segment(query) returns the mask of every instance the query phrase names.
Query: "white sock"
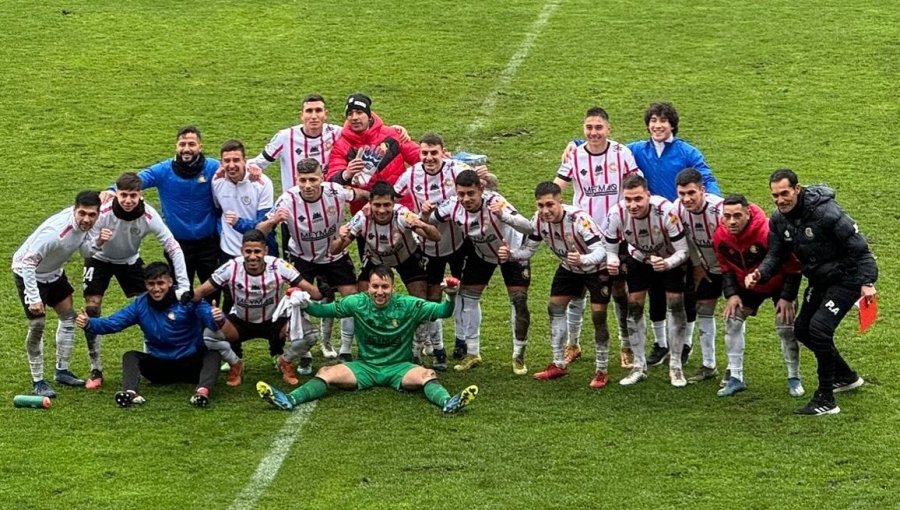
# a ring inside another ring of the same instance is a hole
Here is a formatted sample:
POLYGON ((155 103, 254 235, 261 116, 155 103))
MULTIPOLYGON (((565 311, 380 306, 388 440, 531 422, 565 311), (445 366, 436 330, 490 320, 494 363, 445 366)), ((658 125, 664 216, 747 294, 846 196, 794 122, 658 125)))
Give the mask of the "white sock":
POLYGON ((45 317, 40 317, 35 319, 30 319, 26 339, 26 349, 28 357, 31 374, 34 382, 40 381, 44 378, 43 351, 43 334, 45 323, 45 317))
POLYGON ((56 335, 56 351, 57 355, 56 370, 68 370, 74 342, 75 328, 75 315, 74 310, 68 310, 59 314, 56 335))
POLYGON ((668 328, 667 332, 670 345, 670 353, 669 362, 670 368, 682 368, 682 363, 681 356, 685 344, 686 332, 686 315, 682 298, 677 298, 667 303, 668 311, 668 328))
POLYGON ((348 317, 340 319, 341 339, 341 344, 339 354, 350 354, 352 351, 352 346, 354 330, 354 325, 353 318, 348 317))
POLYGON ((430 322, 429 338, 432 344, 434 350, 444 350, 443 329, 443 319, 437 319, 430 322))
POLYGON ((686 330, 685 334, 684 345, 692 347, 693 343, 693 338, 695 329, 696 321, 686 322, 686 330))
POLYGON ((564 351, 566 340, 567 325, 566 310, 562 305, 548 304, 548 311, 550 322, 550 328, 552 360, 557 367, 562 368, 566 367, 564 351))
POLYGON ((527 341, 514 340, 513 342, 514 346, 513 351, 513 359, 520 358, 524 359, 526 349, 527 345, 527 341))
POLYGON ((568 333, 567 345, 579 345, 581 332, 583 324, 583 318, 585 306, 585 297, 571 299, 568 305, 566 313, 568 333))
POLYGON ((460 337, 466 341, 468 355, 480 355, 480 327, 482 319, 482 312, 480 300, 482 294, 463 290, 459 293, 462 299, 462 307, 461 314, 463 321, 463 329, 460 337))
POLYGON ((652 321, 652 328, 654 336, 655 343, 660 346, 664 348, 668 348, 668 343, 666 333, 667 328, 665 319, 662 321, 652 321))
POLYGON ((595 350, 595 369, 599 371, 608 371, 609 345, 609 333, 607 325, 607 311, 592 311, 592 321, 594 328, 595 350))
POLYGON ((799 344, 794 336, 792 325, 785 325, 779 324, 776 320, 776 331, 780 339, 782 351, 787 371, 787 378, 800 378, 799 368, 800 362, 799 344))
POLYGON ((628 322, 629 336, 629 340, 634 356, 634 369, 638 369, 646 371, 647 368, 645 350, 646 338, 646 325, 643 313, 643 307, 635 304, 629 304, 628 322))
POLYGON ((623 296, 620 298, 616 296, 613 296, 614 310, 617 322, 617 327, 620 344, 620 349, 630 348, 627 318, 627 296, 623 296))
POLYGON ((728 318, 726 322, 725 344, 728 358, 728 368, 731 376, 739 380, 743 381, 743 359, 745 344, 745 324, 743 319, 735 318, 728 318))
POLYGON ((703 304, 698 303, 698 315, 699 331, 703 366, 710 368, 716 368, 716 348, 715 344, 716 330, 716 324, 714 315, 715 305, 703 304))

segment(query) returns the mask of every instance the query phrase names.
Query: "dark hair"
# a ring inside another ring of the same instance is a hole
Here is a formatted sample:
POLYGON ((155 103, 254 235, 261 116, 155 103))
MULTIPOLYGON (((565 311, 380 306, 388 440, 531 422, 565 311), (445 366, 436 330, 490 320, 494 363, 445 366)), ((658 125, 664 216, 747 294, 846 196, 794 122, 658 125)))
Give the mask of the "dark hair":
POLYGON ((119 177, 116 181, 116 188, 120 190, 131 191, 142 191, 142 182, 139 176, 133 172, 125 172, 119 176, 119 177))
POLYGON ((385 265, 381 264, 373 267, 370 273, 370 277, 373 276, 379 276, 380 278, 389 279, 393 284, 394 278, 394 271, 389 267, 385 265))
POLYGON ((534 198, 539 198, 546 195, 552 195, 556 196, 561 194, 561 189, 558 185, 553 182, 549 181, 545 181, 539 183, 536 187, 534 193, 534 198))
POLYGON ((428 132, 423 135, 419 141, 420 144, 436 145, 442 147, 444 146, 444 142, 441 136, 433 132, 428 132))
POLYGON ((167 276, 172 277, 169 265, 166 262, 159 261, 153 262, 144 267, 143 272, 143 278, 145 281, 157 279, 163 276, 167 276))
POLYGON ((595 106, 588 109, 585 114, 584 118, 592 117, 597 116, 603 119, 608 122, 609 118, 608 114, 603 108, 595 106))
POLYGON ((322 167, 318 160, 311 158, 306 158, 299 161, 296 166, 296 172, 299 174, 305 174, 314 173, 318 171, 322 171, 322 167))
POLYGON ((743 194, 729 194, 723 201, 723 206, 728 205, 740 205, 745 208, 749 206, 749 202, 743 194))
POLYGON ((179 129, 176 136, 176 141, 185 135, 193 133, 197 136, 198 140, 202 140, 201 133, 198 127, 194 125, 188 125, 179 129))
POLYGON ((648 190, 648 185, 646 179, 642 176, 636 173, 632 173, 626 177, 622 183, 622 190, 626 189, 643 188, 644 190, 648 190))
POLYGON ((235 139, 231 139, 223 143, 220 150, 220 155, 226 152, 237 151, 241 152, 242 156, 246 156, 244 144, 239 140, 235 139))
POLYGON ((393 200, 397 198, 397 195, 395 191, 393 186, 389 183, 385 181, 377 181, 372 187, 369 192, 370 197, 382 196, 386 196, 393 200))
POLYGON ((250 229, 243 234, 242 239, 242 244, 250 242, 257 242, 261 243, 265 245, 267 241, 266 236, 264 233, 257 229, 250 229))
POLYGON ((321 102, 325 105, 325 99, 321 95, 317 94, 308 94, 302 98, 301 103, 301 109, 306 103, 313 102, 321 102))
POLYGON ((798 178, 796 174, 793 170, 786 168, 780 168, 771 174, 769 181, 770 184, 773 184, 782 180, 787 179, 791 187, 796 187, 798 184, 798 178))
POLYGON ((85 190, 77 193, 74 203, 75 207, 93 207, 100 208, 101 202, 99 192, 94 190, 85 190))
POLYGON ((696 184, 703 187, 703 176, 699 171, 693 168, 685 168, 679 172, 676 176, 675 182, 676 186, 685 186, 689 184, 696 184))
POLYGON ((458 174, 455 180, 455 184, 458 186, 474 186, 481 187, 482 185, 481 180, 477 173, 473 170, 469 169, 463 171, 458 174))
POLYGON ((644 121, 646 126, 649 126, 650 120, 653 115, 666 119, 671 126, 673 135, 677 135, 678 132, 679 116, 676 109, 671 103, 665 102, 656 102, 650 104, 644 115, 644 121))

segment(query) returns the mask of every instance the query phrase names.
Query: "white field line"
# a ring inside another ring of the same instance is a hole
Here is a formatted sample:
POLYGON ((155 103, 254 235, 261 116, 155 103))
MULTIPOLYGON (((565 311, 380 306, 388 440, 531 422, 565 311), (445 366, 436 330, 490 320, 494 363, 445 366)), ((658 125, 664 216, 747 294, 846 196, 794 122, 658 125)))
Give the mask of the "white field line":
POLYGON ((468 127, 466 135, 470 137, 485 126, 486 122, 491 116, 496 106, 499 96, 510 84, 519 67, 525 60, 548 21, 559 6, 560 0, 551 0, 546 3, 517 50, 512 56, 501 73, 496 87, 486 96, 478 115, 468 127))
POLYGON ((284 460, 290 451, 292 446, 300 436, 301 430, 309 420, 316 405, 315 401, 303 405, 291 413, 283 426, 277 434, 269 450, 259 463, 254 474, 231 504, 228 510, 249 510, 254 507, 262 495, 275 478, 284 460))
MULTIPOLYGON (((268 452, 259 463, 255 473, 232 503, 228 510, 251 510, 276 476, 282 464, 316 406, 315 401, 302 406, 291 414, 277 435, 268 452)), ((559 5, 559 0, 550 0, 544 6, 525 38, 500 75, 497 85, 486 97, 478 115, 468 127, 467 132, 469 136, 480 130, 493 113, 499 96, 510 84, 519 67, 525 59, 548 21, 559 5)))

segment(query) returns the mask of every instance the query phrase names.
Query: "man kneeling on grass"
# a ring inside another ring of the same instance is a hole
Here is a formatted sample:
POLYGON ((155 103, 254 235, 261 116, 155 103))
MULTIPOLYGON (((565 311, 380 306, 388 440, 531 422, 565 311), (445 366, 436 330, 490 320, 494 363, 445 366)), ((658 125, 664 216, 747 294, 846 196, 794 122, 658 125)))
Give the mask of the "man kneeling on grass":
POLYGON ((142 270, 147 291, 111 316, 102 318, 89 318, 83 310, 76 319, 76 324, 90 334, 109 334, 119 332, 137 323, 144 334, 145 351, 128 351, 123 356, 123 389, 115 394, 115 401, 119 407, 129 407, 134 404, 141 404, 146 401, 138 392, 139 377, 143 376, 153 384, 196 383, 196 390, 189 403, 197 407, 206 407, 209 403, 209 394, 216 380, 221 359, 219 351, 207 350, 202 335, 204 327, 216 332, 226 319, 221 311, 205 302, 191 303, 189 293, 181 304, 176 298, 169 266, 163 262, 153 262, 142 270))
POLYGON ((352 317, 355 322, 355 333, 359 351, 358 360, 321 368, 314 378, 288 395, 262 381, 256 385, 260 396, 274 406, 286 410, 291 410, 297 405, 317 399, 325 395, 329 386, 350 390, 361 390, 376 386, 388 386, 398 390, 413 391, 423 388, 427 400, 441 407, 444 413, 456 413, 477 396, 478 388, 472 384, 454 397, 439 383, 435 372, 412 363, 412 344, 415 331, 421 322, 451 317, 454 309, 454 297, 458 288, 458 281, 445 281, 445 291, 452 299, 437 303, 406 295, 394 295, 394 272, 389 268, 380 264, 371 270, 368 292, 349 295, 337 303, 323 304, 310 302, 308 294, 298 290, 291 295, 294 313, 299 313, 298 307, 303 308, 309 315, 322 318, 334 317, 339 318, 352 317))

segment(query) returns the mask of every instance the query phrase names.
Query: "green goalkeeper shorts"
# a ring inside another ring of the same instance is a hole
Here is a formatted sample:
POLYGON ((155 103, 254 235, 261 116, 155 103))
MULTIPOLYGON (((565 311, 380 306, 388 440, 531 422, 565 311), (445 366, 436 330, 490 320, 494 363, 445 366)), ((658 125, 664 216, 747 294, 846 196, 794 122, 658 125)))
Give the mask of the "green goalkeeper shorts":
POLYGON ((410 362, 403 362, 387 365, 376 365, 363 361, 351 361, 343 364, 352 371, 356 378, 357 382, 357 389, 361 390, 377 386, 385 386, 400 390, 403 377, 412 369, 420 366, 410 362))

